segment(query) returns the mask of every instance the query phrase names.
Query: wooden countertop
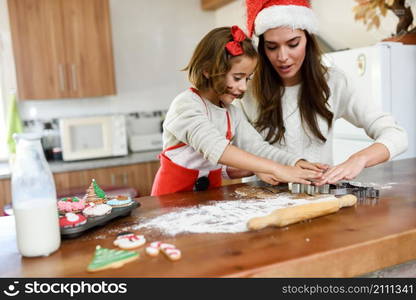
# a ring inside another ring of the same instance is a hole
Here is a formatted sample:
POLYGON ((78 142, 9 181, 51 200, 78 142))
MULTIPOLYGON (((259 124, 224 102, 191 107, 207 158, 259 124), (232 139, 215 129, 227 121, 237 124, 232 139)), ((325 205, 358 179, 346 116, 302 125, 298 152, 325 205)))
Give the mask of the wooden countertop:
MULTIPOLYGON (((334 214, 314 219, 309 222, 294 224, 285 229, 269 228, 259 231, 228 234, 184 234, 168 238, 154 232, 145 236, 149 242, 159 239, 174 243, 182 252, 183 258, 176 262, 169 261, 164 257, 150 258, 140 249, 141 258, 118 269, 105 270, 97 273, 87 273, 86 269, 98 244, 104 247, 113 248, 112 243, 117 232, 138 222, 144 217, 156 216, 171 210, 173 208, 161 207, 157 197, 143 197, 137 199, 142 205, 130 216, 115 221, 99 229, 91 231, 76 239, 64 240, 59 250, 50 256, 41 258, 23 258, 19 255, 16 244, 13 217, 0 217, 0 277, 7 277, 186 277, 191 276, 206 277, 348 277, 360 275, 393 265, 416 259, 416 158, 391 162, 365 170, 357 180, 388 185, 392 188, 381 190, 381 196, 377 204, 362 203, 353 208, 344 208, 334 214)), ((185 206, 210 200, 235 199, 232 193, 239 184, 199 193, 182 193, 164 196, 165 201, 185 206)))

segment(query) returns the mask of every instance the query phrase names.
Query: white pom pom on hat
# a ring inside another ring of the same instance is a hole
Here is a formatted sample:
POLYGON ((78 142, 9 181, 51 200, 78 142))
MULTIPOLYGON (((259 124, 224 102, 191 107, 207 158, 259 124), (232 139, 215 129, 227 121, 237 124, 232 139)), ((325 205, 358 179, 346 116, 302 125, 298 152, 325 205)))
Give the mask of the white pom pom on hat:
POLYGON ((318 29, 318 22, 315 15, 310 6, 310 2, 307 0, 246 0, 247 14, 247 26, 248 34, 251 38, 254 32, 258 36, 270 29, 282 26, 290 27, 296 29, 302 29, 307 31, 310 33, 317 33, 318 29))

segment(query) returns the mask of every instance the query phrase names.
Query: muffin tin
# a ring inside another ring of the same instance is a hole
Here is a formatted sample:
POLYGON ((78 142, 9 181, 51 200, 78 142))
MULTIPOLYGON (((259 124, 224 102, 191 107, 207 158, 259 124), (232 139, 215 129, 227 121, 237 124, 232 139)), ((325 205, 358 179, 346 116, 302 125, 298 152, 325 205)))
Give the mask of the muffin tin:
POLYGON ((131 214, 132 210, 140 206, 139 202, 133 200, 133 202, 131 205, 123 207, 112 207, 111 213, 103 216, 93 217, 88 217, 86 223, 82 225, 74 227, 66 228, 60 228, 61 236, 64 238, 75 238, 81 235, 86 231, 94 227, 107 225, 107 223, 116 218, 123 217, 127 216, 131 214))

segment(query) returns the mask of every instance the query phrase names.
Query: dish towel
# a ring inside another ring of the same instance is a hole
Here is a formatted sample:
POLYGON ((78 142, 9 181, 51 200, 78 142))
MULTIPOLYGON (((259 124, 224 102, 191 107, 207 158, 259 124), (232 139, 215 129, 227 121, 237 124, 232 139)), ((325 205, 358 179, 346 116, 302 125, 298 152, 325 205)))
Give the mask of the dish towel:
POLYGON ((23 130, 23 126, 20 117, 15 93, 11 93, 9 100, 8 106, 7 117, 7 141, 9 153, 11 155, 15 154, 16 150, 16 144, 14 139, 13 136, 14 133, 21 133, 23 130))

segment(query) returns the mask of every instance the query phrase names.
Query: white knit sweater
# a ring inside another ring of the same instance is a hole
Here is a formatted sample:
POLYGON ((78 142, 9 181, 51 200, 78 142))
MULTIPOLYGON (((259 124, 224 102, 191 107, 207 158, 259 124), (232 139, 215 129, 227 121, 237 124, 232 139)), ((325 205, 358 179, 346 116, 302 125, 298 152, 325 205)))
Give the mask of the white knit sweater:
POLYGON ((273 160, 283 164, 294 165, 301 157, 297 155, 291 154, 277 148, 264 141, 262 136, 255 130, 247 120, 239 108, 232 105, 226 108, 222 108, 215 105, 209 101, 201 98, 195 93, 188 89, 177 96, 173 101, 170 106, 163 125, 164 130, 163 135, 163 149, 182 143, 184 143, 190 146, 196 151, 202 154, 204 158, 214 165, 218 164, 218 162, 225 149, 230 142, 226 139, 227 123, 226 111, 228 110, 230 115, 232 133, 233 137, 231 143, 242 149, 259 156, 273 160))
MULTIPOLYGON (((331 68, 328 73, 328 83, 331 94, 329 100, 330 109, 334 115, 334 121, 342 117, 357 127, 364 128, 367 135, 378 143, 384 144, 388 149, 390 153, 390 159, 404 152, 407 148, 407 135, 403 128, 397 125, 391 115, 380 110, 377 105, 372 104, 369 100, 360 96, 359 92, 349 83, 347 78, 343 72, 339 69, 331 68)), ((306 125, 302 127, 297 100, 301 84, 294 86, 286 87, 282 100, 284 120, 286 130, 285 137, 285 141, 280 144, 276 143, 275 146, 281 149, 305 158, 309 161, 325 163, 332 165, 333 161, 332 145, 333 143, 333 125, 329 131, 326 121, 322 118, 318 116, 318 125, 324 137, 328 140, 324 143, 312 135, 306 125)), ((235 105, 240 107, 244 112, 248 120, 253 124, 258 118, 257 104, 248 92, 244 99, 235 101, 235 105)), ((265 137, 267 132, 260 133, 265 137)))

